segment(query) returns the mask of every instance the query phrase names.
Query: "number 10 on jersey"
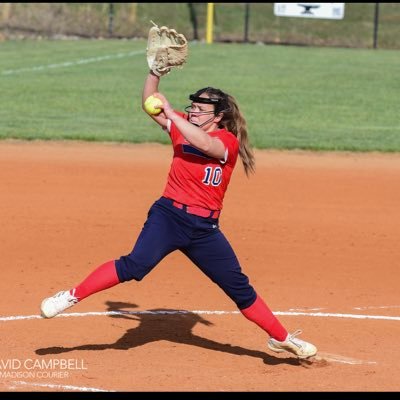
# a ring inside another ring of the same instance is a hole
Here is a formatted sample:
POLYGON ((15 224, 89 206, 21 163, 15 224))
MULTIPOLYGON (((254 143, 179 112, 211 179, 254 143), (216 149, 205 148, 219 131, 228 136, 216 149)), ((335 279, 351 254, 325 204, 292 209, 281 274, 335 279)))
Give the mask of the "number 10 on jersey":
POLYGON ((202 182, 206 185, 219 186, 222 180, 222 168, 218 166, 214 168, 209 166, 205 168, 205 174, 204 178, 202 182))

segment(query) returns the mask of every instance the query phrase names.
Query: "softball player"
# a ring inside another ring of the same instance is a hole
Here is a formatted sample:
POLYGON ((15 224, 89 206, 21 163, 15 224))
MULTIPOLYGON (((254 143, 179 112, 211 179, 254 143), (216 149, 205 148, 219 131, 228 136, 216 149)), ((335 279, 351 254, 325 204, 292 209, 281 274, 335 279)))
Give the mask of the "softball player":
POLYGON ((317 350, 315 346, 296 337, 301 331, 289 334, 250 284, 247 276, 243 273, 235 253, 219 227, 219 219, 226 191, 239 154, 247 175, 254 171, 255 161, 248 139, 246 123, 234 98, 218 89, 206 87, 189 96, 191 103, 184 113, 174 111, 165 97, 158 90, 160 78, 150 71, 145 80, 142 96, 142 105, 151 94, 162 100, 161 111, 158 115, 150 115, 152 119, 168 132, 172 142, 174 154, 167 181, 163 194, 151 207, 146 221, 132 251, 128 254, 102 264, 90 274, 77 286, 69 290, 60 292, 51 297, 44 299, 41 305, 41 313, 44 318, 51 318, 92 294, 129 280, 141 280, 169 253, 179 249, 183 253, 230 297, 244 316, 258 325, 269 335, 268 348, 275 352, 289 351, 301 359, 316 355, 317 350))

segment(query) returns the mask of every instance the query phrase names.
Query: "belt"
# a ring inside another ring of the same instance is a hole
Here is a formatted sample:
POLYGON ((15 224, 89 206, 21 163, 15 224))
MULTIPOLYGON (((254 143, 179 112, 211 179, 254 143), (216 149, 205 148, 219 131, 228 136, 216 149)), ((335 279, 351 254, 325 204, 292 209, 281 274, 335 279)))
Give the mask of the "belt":
POLYGON ((207 218, 218 218, 220 215, 221 210, 211 210, 199 207, 192 206, 188 206, 184 204, 174 201, 172 201, 172 205, 177 208, 180 209, 184 210, 186 213, 195 215, 207 218))

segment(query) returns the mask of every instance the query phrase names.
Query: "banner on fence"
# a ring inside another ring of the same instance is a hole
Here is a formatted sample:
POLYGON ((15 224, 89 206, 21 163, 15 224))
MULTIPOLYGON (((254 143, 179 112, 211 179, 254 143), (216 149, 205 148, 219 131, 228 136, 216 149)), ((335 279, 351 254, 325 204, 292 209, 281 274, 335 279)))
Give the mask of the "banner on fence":
POLYGON ((297 17, 313 18, 328 19, 344 19, 344 7, 345 3, 274 3, 274 13, 276 16, 297 17))

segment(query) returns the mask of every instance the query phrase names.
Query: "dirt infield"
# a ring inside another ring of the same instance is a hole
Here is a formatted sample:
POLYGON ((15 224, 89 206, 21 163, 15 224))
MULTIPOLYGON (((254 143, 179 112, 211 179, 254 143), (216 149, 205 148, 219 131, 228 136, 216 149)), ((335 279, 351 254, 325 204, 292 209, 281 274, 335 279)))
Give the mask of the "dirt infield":
POLYGON ((252 284, 289 330, 303 329, 302 338, 317 344, 319 355, 310 362, 300 362, 288 355, 277 355, 267 350, 265 333, 238 313, 233 303, 180 253, 172 253, 140 283, 131 281, 89 297, 62 316, 47 321, 39 317, 39 306, 42 298, 78 284, 96 265, 130 252, 146 218, 149 207, 162 194, 171 159, 170 146, 55 142, 31 142, 3 141, 0 145, 0 202, 2 271, 0 313, 1 339, 0 391, 398 391, 400 387, 400 301, 399 297, 400 223, 400 155, 342 154, 256 151, 257 174, 247 180, 240 164, 233 175, 220 222, 252 284))

